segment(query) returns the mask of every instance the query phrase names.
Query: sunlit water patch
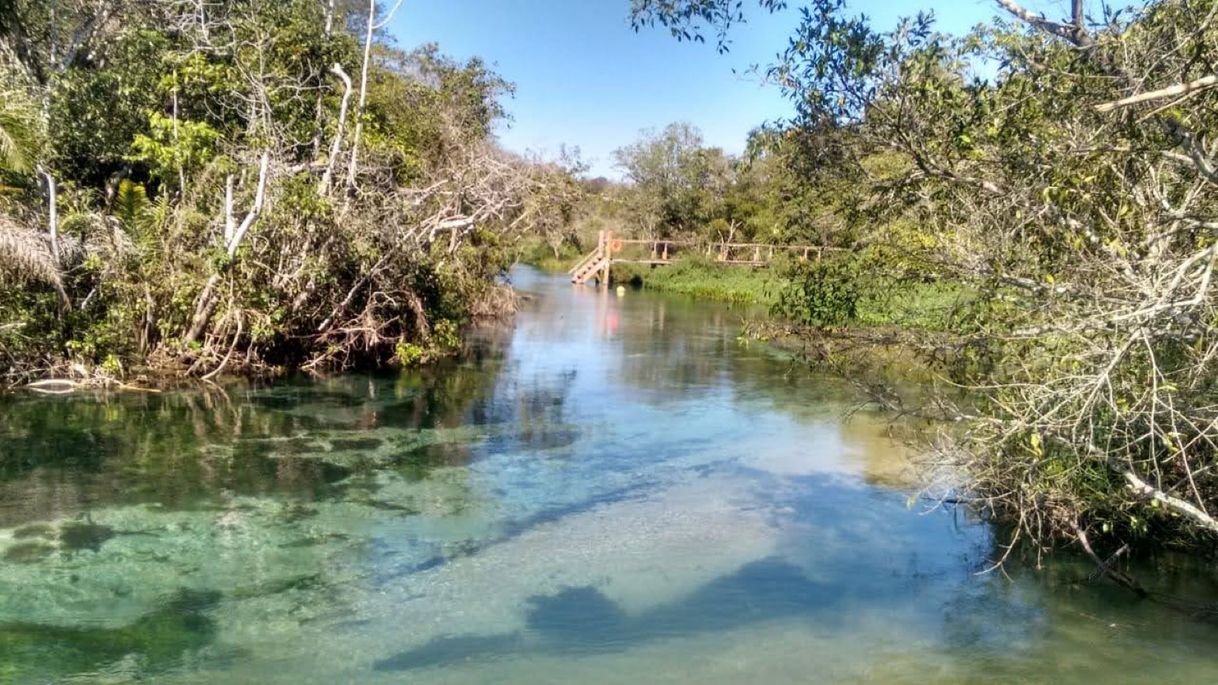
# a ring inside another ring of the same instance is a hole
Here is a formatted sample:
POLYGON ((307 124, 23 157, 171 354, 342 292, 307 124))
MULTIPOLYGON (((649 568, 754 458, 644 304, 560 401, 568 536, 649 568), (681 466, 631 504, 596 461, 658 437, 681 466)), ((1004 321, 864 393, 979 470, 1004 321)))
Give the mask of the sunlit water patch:
MULTIPOLYGON (((1218 632, 1208 623, 1123 594, 1090 578, 1088 567, 1064 560, 1041 572, 1014 566, 1004 573, 981 573, 995 554, 994 533, 963 511, 908 506, 915 489, 907 456, 879 416, 845 413, 857 400, 847 387, 737 339, 742 314, 729 308, 634 292, 622 298, 522 270, 516 284, 529 295, 514 326, 481 330, 463 361, 424 371, 153 395, 0 399, 0 682, 333 683, 502 683, 977 682, 1214 682, 1218 668, 1208 656, 1218 632)), ((1206 574, 1186 569, 1166 576, 1177 591, 1204 598, 1217 594, 1206 574)))

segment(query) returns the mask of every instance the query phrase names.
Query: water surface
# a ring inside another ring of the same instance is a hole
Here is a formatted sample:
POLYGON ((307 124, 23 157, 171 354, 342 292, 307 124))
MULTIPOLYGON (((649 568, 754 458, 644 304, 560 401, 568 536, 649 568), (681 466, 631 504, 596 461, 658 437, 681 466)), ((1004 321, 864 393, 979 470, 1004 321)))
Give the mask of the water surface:
MULTIPOLYGON (((514 275, 527 299, 514 325, 480 331, 463 361, 424 371, 162 394, 0 399, 0 682, 452 683, 1117 682, 1218 682, 1214 625, 1135 598, 1090 578, 1088 567, 1062 559, 1043 572, 1016 566, 1004 573, 980 573, 997 553, 994 532, 962 511, 909 506, 916 486, 904 451, 881 416, 847 412, 859 400, 847 386, 738 340, 742 311, 634 291, 621 298, 525 270, 514 275)), ((1183 568, 1160 576, 1166 590, 1201 598, 1218 596, 1211 576, 1183 568)))

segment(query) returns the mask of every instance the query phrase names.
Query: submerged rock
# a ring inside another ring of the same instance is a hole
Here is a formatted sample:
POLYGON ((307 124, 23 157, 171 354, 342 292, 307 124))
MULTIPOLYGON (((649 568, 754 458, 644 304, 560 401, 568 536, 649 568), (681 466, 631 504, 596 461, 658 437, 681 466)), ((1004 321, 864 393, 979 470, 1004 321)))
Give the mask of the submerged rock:
POLYGON ((334 438, 329 441, 332 451, 365 451, 374 450, 382 446, 383 441, 376 438, 334 438))

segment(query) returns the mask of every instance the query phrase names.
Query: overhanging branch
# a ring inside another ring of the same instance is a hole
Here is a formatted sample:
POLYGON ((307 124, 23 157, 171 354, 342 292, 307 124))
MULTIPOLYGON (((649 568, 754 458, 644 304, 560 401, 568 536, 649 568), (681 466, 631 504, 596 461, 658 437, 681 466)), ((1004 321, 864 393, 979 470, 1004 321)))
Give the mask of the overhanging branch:
POLYGON ((1042 15, 1035 14, 1012 0, 996 0, 998 5, 1016 18, 1033 27, 1050 34, 1063 38, 1080 47, 1085 47, 1090 45, 1092 41, 1084 26, 1082 2, 1075 0, 1072 4, 1072 23, 1062 23, 1049 20, 1042 15))

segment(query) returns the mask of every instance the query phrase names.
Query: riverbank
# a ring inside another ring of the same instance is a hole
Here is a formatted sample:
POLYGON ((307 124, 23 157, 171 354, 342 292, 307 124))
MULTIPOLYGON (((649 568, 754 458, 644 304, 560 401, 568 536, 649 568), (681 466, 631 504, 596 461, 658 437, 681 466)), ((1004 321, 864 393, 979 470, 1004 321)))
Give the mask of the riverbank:
POLYGON ((726 266, 703 260, 692 259, 678 261, 669 266, 652 266, 629 264, 616 264, 612 267, 610 279, 615 284, 626 284, 653 290, 736 304, 750 304, 771 307, 777 302, 781 293, 791 282, 777 270, 738 266, 726 266))
POLYGON ((143 355, 134 354, 102 364, 90 364, 78 358, 46 355, 27 364, 5 366, 0 363, 0 394, 21 391, 47 395, 66 395, 74 393, 152 393, 194 390, 202 386, 214 388, 216 384, 278 382, 297 377, 324 377, 347 372, 377 373, 439 366, 464 356, 481 331, 491 327, 510 324, 520 306, 521 296, 509 284, 489 281, 463 295, 471 299, 455 301, 459 307, 450 307, 445 313, 454 318, 429 321, 424 334, 414 339, 399 339, 384 358, 368 358, 337 366, 313 366, 297 363, 271 364, 229 354, 212 372, 202 366, 209 359, 198 350, 171 350, 162 348, 143 355))
POLYGON ((545 241, 539 238, 521 240, 514 248, 512 256, 515 263, 536 268, 542 272, 554 274, 565 272, 580 260, 584 253, 580 248, 567 242, 563 243, 557 250, 545 241))
MULTIPOLYGON (((701 299, 764 306, 779 318, 788 318, 780 306, 784 294, 797 282, 786 267, 760 268, 744 266, 727 266, 711 261, 693 259, 678 261, 669 266, 656 267, 628 264, 614 264, 610 279, 616 284, 626 284, 656 291, 687 295, 701 299)), ((969 294, 956 284, 928 282, 907 282, 891 289, 865 283, 859 288, 852 318, 841 322, 843 326, 858 329, 881 328, 904 328, 940 331, 948 330, 955 312, 969 294)))
POLYGON ((479 59, 453 60, 431 46, 407 52, 384 33, 345 30, 366 23, 356 8, 331 6, 327 17, 315 3, 240 3, 208 17, 179 17, 176 3, 97 3, 48 20, 38 3, 0 14, 0 42, 22 48, 0 51, 0 373, 0 387, 53 377, 85 382, 132 381, 147 373, 212 380, 228 374, 258 376, 408 366, 449 353, 460 329, 508 300, 496 285, 524 236, 566 231, 585 195, 567 159, 548 161, 504 149, 493 134, 512 86, 479 59), (47 39, 51 56, 65 36, 76 36, 71 60, 49 70, 36 43, 47 39), (281 100, 268 93, 309 93, 281 100), (203 61, 183 63, 183 49, 203 61), (358 94, 349 74, 360 74, 358 94))

